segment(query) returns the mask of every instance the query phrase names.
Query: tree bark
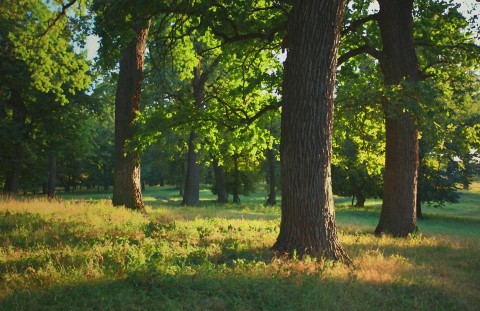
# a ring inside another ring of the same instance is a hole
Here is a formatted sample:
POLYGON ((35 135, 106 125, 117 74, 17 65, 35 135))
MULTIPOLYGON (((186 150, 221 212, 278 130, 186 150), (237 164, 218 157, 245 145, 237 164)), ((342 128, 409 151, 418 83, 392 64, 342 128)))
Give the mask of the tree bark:
POLYGON ((46 195, 47 193, 48 198, 54 198, 55 196, 56 185, 57 165, 57 160, 56 153, 52 152, 49 159, 49 173, 47 186, 47 190, 46 195))
POLYGON ((195 150, 195 141, 198 136, 193 129, 190 133, 188 145, 187 168, 183 198, 181 205, 186 206, 190 206, 199 205, 200 202, 199 197, 200 170, 199 164, 197 162, 198 154, 195 150))
POLYGON ((276 185, 275 166, 275 153, 273 149, 269 149, 267 152, 268 170, 268 174, 269 194, 266 203, 267 205, 271 205, 272 206, 276 205, 276 190, 275 183, 276 185))
POLYGON ((215 180, 215 191, 217 195, 217 202, 220 203, 228 203, 228 195, 226 187, 226 183, 225 174, 223 167, 218 164, 218 160, 217 159, 213 159, 212 164, 214 172, 215 180))
MULTIPOLYGON (((412 113, 405 110, 401 103, 390 102, 386 100, 384 104, 386 119, 386 157, 384 179, 384 190, 383 203, 379 223, 375 231, 376 234, 386 233, 395 236, 403 237, 417 230, 416 219, 416 212, 418 165, 418 134, 412 113)), ((418 64, 413 38, 413 0, 379 0, 380 8, 378 20, 383 42, 383 50, 380 64, 386 85, 396 85, 405 80, 412 83, 416 83, 420 80, 418 64)))
POLYGON ((322 257, 350 264, 350 260, 340 244, 335 223, 335 216, 331 180, 331 165, 334 94, 339 39, 345 5, 345 0, 309 0, 295 2, 288 21, 289 50, 285 65, 283 85, 283 97, 281 127, 282 214, 279 235, 273 249, 279 253, 292 256, 295 252, 298 256, 309 255, 318 258, 322 257))
POLYGON ((234 154, 233 156, 234 166, 234 178, 232 194, 233 198, 233 203, 240 203, 239 193, 240 191, 240 178, 239 173, 238 154, 234 154))
POLYGON ((137 152, 129 150, 126 146, 126 142, 135 137, 135 118, 140 109, 140 99, 143 80, 143 72, 145 51, 149 25, 149 21, 147 26, 136 31, 136 36, 122 52, 122 56, 120 62, 120 69, 115 101, 115 160, 114 183, 113 197, 112 201, 114 206, 124 206, 130 209, 145 211, 144 204, 142 198, 140 180, 140 156, 137 152))

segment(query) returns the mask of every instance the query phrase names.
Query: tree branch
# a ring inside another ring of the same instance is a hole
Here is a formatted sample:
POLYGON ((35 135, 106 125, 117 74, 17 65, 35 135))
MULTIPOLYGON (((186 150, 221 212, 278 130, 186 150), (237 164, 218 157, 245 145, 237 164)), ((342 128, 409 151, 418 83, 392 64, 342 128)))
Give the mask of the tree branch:
POLYGON ((368 45, 364 45, 357 48, 351 50, 345 53, 339 57, 337 62, 337 66, 339 66, 347 61, 352 58, 361 54, 367 54, 380 61, 382 57, 382 53, 376 49, 368 45))
POLYGON ((77 0, 73 0, 63 5, 61 10, 57 15, 53 22, 48 25, 47 29, 38 36, 38 37, 42 37, 47 34, 50 29, 63 17, 67 15, 66 14, 68 9, 69 8, 77 2, 77 0))
POLYGON ((251 124, 258 119, 264 114, 269 111, 278 110, 281 106, 280 102, 277 102, 270 105, 265 106, 254 114, 253 116, 247 117, 241 121, 242 124, 249 125, 251 124))
POLYGON ((421 80, 424 80, 431 77, 436 76, 433 73, 429 74, 426 73, 427 70, 432 68, 436 66, 437 65, 444 64, 448 64, 448 62, 446 61, 442 61, 438 60, 440 61, 435 61, 427 65, 422 69, 419 70, 419 73, 421 80))
POLYGON ((347 26, 345 26, 341 32, 341 36, 343 36, 350 32, 352 32, 356 30, 357 28, 370 21, 376 21, 379 15, 378 13, 374 13, 376 14, 372 14, 360 19, 356 20, 352 22, 347 26))
POLYGON ((275 34, 281 31, 286 30, 286 23, 274 28, 269 31, 265 33, 254 33, 240 34, 236 34, 232 36, 228 36, 228 35, 217 30, 213 28, 212 29, 213 34, 221 38, 222 40, 222 44, 226 44, 233 43, 241 41, 256 39, 264 40, 268 41, 272 41, 275 34))
POLYGON ((200 83, 205 84, 208 78, 213 72, 220 61, 221 55, 220 53, 220 55, 215 58, 215 59, 206 70, 204 70, 200 77, 200 83))

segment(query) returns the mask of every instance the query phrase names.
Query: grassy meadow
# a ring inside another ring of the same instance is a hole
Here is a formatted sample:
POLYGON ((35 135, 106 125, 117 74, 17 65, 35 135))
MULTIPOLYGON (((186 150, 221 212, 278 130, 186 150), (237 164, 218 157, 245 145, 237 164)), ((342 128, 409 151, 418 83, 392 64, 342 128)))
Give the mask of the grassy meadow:
POLYGON ((470 191, 462 191, 461 202, 440 208, 424 207, 425 219, 419 221, 420 232, 405 239, 395 239, 387 236, 377 237, 372 234, 379 217, 380 201, 368 201, 365 208, 348 207, 350 198, 336 198, 336 212, 341 241, 354 262, 353 268, 327 261, 315 261, 310 258, 288 260, 275 257, 270 248, 279 233, 280 207, 264 207, 264 195, 244 196, 240 205, 219 205, 212 202, 214 198, 207 190, 202 190, 203 201, 200 207, 181 207, 177 189, 148 187, 144 194, 148 215, 112 207, 109 198, 112 194, 89 191, 60 195, 58 199, 50 201, 42 198, 20 198, 0 201, 0 310, 334 310, 478 310, 480 306, 480 183, 475 183, 470 191))

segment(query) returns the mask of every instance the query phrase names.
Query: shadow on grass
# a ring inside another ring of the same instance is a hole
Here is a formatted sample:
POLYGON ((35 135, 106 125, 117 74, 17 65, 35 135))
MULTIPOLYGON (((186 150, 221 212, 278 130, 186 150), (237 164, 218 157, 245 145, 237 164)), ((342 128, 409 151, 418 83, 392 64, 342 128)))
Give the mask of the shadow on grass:
POLYGON ((43 290, 19 291, 6 298, 1 305, 1 310, 452 310, 456 309, 467 310, 475 310, 475 301, 467 304, 441 286, 410 284, 400 281, 380 284, 353 279, 347 280, 324 277, 320 274, 312 274, 268 275, 255 266, 246 266, 227 271, 213 267, 195 267, 189 270, 185 269, 175 274, 166 274, 156 270, 138 271, 123 279, 111 280, 96 280, 70 285, 58 286, 43 290))
MULTIPOLYGON (((356 242, 345 246, 352 257, 360 256, 367 251, 377 250, 386 256, 402 256, 417 267, 415 271, 423 275, 412 278, 401 273, 389 282, 370 282, 350 276, 330 274, 320 270, 310 274, 287 266, 272 268, 272 253, 267 247, 238 249, 238 239, 226 239, 221 245, 220 255, 211 257, 201 252, 190 254, 179 262, 151 262, 148 267, 126 272, 122 278, 85 281, 68 284, 69 280, 57 282, 66 284, 43 289, 32 288, 16 291, 0 303, 0 310, 191 310, 399 310, 475 310, 480 302, 480 297, 466 294, 451 284, 422 281, 422 276, 428 277, 433 273, 443 273, 446 282, 454 280, 463 273, 471 273, 469 282, 480 279, 479 249, 457 248, 447 245, 423 245, 420 237, 417 245, 414 239, 411 245, 398 245, 394 242, 381 244, 356 242), (427 266, 435 267, 431 272, 427 266)), ((149 230, 172 229, 165 224, 149 230)), ((37 221, 39 228, 43 224, 37 221)), ((358 235, 367 234, 358 231, 358 235)))

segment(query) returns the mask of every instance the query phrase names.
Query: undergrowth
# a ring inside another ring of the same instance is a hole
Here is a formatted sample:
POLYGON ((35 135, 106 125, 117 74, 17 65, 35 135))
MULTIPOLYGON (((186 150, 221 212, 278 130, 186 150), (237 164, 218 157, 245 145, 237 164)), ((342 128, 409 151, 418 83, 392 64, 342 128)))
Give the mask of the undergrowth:
MULTIPOLYGON (((396 310, 475 310, 480 304, 480 247, 478 239, 466 239, 448 235, 416 234, 404 239, 373 236, 370 221, 377 216, 373 210, 338 210, 340 239, 355 265, 348 267, 329 261, 318 261, 311 258, 289 259, 275 257, 270 248, 279 232, 279 208, 267 208, 253 204, 237 207, 209 205, 198 208, 184 208, 160 205, 148 209, 148 216, 120 208, 113 208, 108 201, 36 200, 13 200, 0 203, 0 310, 83 310, 87 309, 126 310, 306 310, 312 309, 369 310, 375 309, 396 310)), ((454 218, 450 224, 456 226, 454 218)))

